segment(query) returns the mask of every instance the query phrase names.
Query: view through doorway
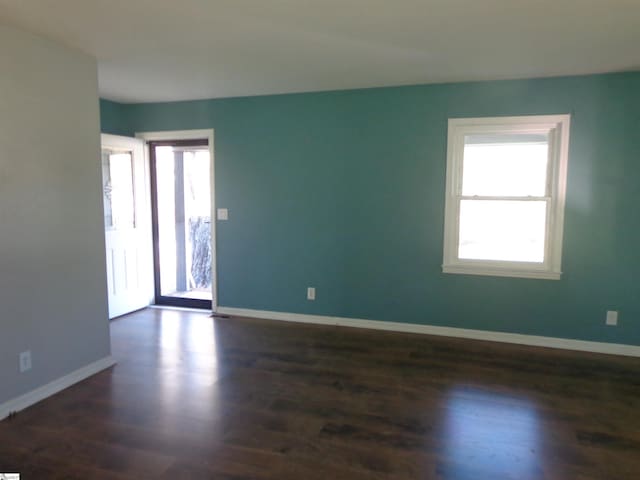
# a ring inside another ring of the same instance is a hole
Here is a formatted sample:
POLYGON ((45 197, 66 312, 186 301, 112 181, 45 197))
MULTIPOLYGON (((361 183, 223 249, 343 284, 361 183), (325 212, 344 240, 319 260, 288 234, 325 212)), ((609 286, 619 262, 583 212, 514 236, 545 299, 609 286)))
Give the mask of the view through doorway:
POLYGON ((212 263, 213 255, 211 201, 211 163, 209 141, 205 139, 149 141, 153 227, 154 273, 155 304, 211 309, 212 305, 213 280, 212 263))

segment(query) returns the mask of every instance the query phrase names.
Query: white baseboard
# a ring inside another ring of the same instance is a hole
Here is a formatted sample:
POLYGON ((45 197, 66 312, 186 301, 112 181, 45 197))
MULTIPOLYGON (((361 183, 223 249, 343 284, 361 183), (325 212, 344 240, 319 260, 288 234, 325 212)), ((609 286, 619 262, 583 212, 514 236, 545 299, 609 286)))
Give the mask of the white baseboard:
POLYGON ((0 405, 0 420, 4 419, 10 414, 14 412, 18 412, 79 382, 101 371, 114 365, 116 362, 112 356, 108 356, 85 366, 32 391, 4 403, 0 405))
POLYGON ((452 337, 543 347, 636 357, 640 357, 640 346, 623 344, 597 342, 510 333, 449 327, 360 319, 314 315, 256 310, 227 307, 218 307, 216 313, 236 316, 303 323, 307 323, 371 329, 452 337))
POLYGON ((145 308, 148 308, 158 310, 165 310, 182 311, 198 313, 207 314, 211 314, 212 310, 205 308, 183 307, 179 306, 159 305, 152 304, 145 308))

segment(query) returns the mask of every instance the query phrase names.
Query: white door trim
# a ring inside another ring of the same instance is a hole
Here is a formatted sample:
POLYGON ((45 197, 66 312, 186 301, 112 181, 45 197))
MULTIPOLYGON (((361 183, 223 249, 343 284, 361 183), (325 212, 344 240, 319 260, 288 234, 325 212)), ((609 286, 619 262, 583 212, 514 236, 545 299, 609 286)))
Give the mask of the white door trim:
MULTIPOLYGON (((145 141, 184 140, 190 140, 207 138, 210 156, 211 208, 212 268, 212 281, 213 285, 212 300, 212 310, 216 311, 218 300, 217 250, 216 231, 216 224, 217 220, 216 216, 215 195, 215 168, 214 129, 197 129, 193 130, 158 131, 148 132, 136 132, 135 137, 145 141)), ((145 162, 146 168, 149 168, 149 149, 145 147, 145 162)))

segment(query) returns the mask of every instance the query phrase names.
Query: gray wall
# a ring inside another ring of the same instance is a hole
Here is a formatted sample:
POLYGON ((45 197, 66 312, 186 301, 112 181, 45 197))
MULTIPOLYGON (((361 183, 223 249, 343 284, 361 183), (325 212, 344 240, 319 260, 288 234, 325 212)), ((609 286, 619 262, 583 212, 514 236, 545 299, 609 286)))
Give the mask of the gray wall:
POLYGON ((110 354, 110 345, 107 306, 99 151, 99 115, 96 61, 85 54, 69 50, 42 38, 8 27, 0 25, 0 224, 0 404, 36 388, 110 354), (18 370, 18 354, 27 349, 32 350, 33 366, 31 371, 21 374, 18 370))

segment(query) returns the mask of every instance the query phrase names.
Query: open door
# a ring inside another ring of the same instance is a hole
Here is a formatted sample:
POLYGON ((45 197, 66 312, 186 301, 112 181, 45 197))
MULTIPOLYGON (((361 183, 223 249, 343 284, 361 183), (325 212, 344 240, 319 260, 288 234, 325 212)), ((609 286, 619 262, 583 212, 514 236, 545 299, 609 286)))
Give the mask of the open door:
POLYGON ((103 134, 101 138, 102 144, 102 163, 103 193, 108 289, 109 317, 114 318, 149 305, 153 295, 151 219, 145 168, 144 142, 140 139, 103 134))

